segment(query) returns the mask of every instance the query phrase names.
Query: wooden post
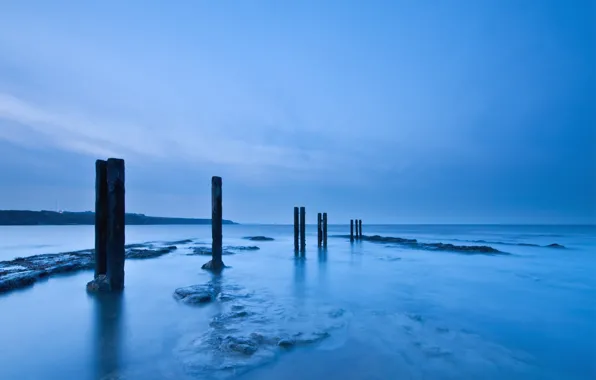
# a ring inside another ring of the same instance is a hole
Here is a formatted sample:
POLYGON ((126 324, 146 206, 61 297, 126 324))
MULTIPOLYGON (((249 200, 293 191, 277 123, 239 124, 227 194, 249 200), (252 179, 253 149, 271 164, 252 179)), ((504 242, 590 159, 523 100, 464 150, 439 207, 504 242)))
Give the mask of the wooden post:
POLYGON ((109 158, 106 165, 107 187, 107 270, 107 276, 111 290, 122 290, 124 286, 125 240, 125 171, 124 160, 121 159, 109 158))
POLYGON ((212 178, 212 270, 219 270, 223 268, 222 251, 222 219, 223 215, 222 208, 222 178, 214 175, 212 178))
POLYGON ((300 232, 299 223, 299 209, 298 207, 294 207, 294 250, 297 251, 299 250, 299 230, 300 232))
POLYGON ((107 270, 107 249, 106 245, 107 241, 107 173, 106 160, 96 160, 96 176, 95 189, 96 193, 95 208, 95 279, 100 275, 105 275, 107 270))
POLYGON ((318 242, 318 247, 321 247, 322 245, 323 236, 322 225, 322 215, 323 214, 319 213, 317 215, 317 224, 318 242))
POLYGON ((303 252, 304 252, 306 243, 305 238, 305 207, 300 207, 300 247, 303 252))
POLYGON ((359 228, 358 226, 359 230, 359 236, 362 241, 363 234, 362 236, 362 220, 359 220, 359 228))
POLYGON ((350 241, 353 242, 354 240, 354 220, 350 220, 350 241))
POLYGON ((323 245, 326 249, 327 245, 327 213, 323 213, 323 245))

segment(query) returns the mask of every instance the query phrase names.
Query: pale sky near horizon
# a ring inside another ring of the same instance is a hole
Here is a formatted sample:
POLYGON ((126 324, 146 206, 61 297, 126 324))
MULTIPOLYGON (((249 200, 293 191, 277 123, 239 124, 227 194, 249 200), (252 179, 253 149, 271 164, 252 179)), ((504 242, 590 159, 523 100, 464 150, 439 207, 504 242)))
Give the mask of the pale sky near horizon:
POLYGON ((210 213, 210 179, 213 174, 224 177, 224 218, 242 222, 291 223, 293 206, 305 206, 310 219, 319 211, 329 212, 330 223, 343 223, 353 217, 376 223, 592 223, 596 221, 596 7, 591 0, 381 1, 97 1, 0 1, 0 209, 40 209, 93 210, 94 162, 96 158, 119 157, 126 159, 127 211, 163 216, 208 217, 210 213))

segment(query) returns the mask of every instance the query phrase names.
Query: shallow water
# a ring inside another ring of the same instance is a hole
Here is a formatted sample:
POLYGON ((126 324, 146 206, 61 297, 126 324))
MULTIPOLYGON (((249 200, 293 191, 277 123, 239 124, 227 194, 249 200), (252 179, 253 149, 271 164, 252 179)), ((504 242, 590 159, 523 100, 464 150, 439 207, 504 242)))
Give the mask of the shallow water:
MULTIPOLYGON (((596 227, 564 226, 364 226, 364 234, 416 238, 421 241, 472 245, 479 240, 510 255, 474 255, 427 251, 370 242, 351 243, 344 238, 330 238, 327 251, 317 250, 315 228, 309 225, 305 258, 293 256, 292 226, 224 226, 224 245, 258 245, 261 249, 223 257, 229 268, 217 279, 199 268, 208 259, 203 256, 187 256, 193 243, 161 258, 126 262, 126 288, 123 296, 88 297, 84 285, 93 277, 90 271, 43 280, 32 287, 0 296, 0 362, 3 379, 89 379, 126 377, 147 379, 178 378, 304 379, 312 378, 377 379, 407 378, 412 379, 587 379, 596 378, 596 227), (254 355, 230 355, 216 352, 212 340, 221 336, 247 336, 256 331, 274 335, 279 333, 328 334, 325 339, 287 350, 263 344, 254 355), (176 288, 210 282, 239 294, 231 301, 192 307, 174 299, 172 295, 176 288), (247 242, 242 236, 266 235, 277 239, 271 242, 247 242), (559 243, 567 249, 521 246, 517 243, 545 245, 559 243), (246 310, 246 316, 226 320, 232 310, 246 310), (218 330, 223 319, 225 330, 218 330)), ((39 226, 31 227, 0 227, 0 259, 88 248, 93 246, 93 226, 39 226)), ((211 226, 127 226, 127 243, 195 238, 209 243, 211 226)), ((347 226, 330 226, 329 235, 346 234, 347 226)))

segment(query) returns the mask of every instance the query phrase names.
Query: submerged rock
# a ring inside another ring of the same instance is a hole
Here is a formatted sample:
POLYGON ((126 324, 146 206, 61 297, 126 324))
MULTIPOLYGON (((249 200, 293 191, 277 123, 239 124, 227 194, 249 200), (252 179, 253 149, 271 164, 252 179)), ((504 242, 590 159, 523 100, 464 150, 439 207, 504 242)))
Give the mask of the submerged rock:
POLYGON ((203 304, 208 303, 214 300, 217 296, 217 292, 212 285, 206 284, 208 285, 195 285, 182 288, 179 288, 174 291, 174 298, 188 304, 203 304))
POLYGON ((243 238, 252 241, 274 241, 275 239, 270 237, 262 236, 248 236, 250 237, 245 237, 243 238))
MULTIPOLYGON (((364 235, 359 239, 362 241, 403 246, 407 248, 435 251, 446 251, 470 254, 508 254, 486 245, 456 245, 448 243, 426 243, 420 242, 415 239, 411 239, 396 237, 391 237, 375 235, 369 236, 364 235)), ((349 235, 339 235, 335 237, 349 238, 349 235)))
POLYGON ((86 288, 88 292, 107 292, 111 290, 111 289, 107 276, 102 274, 103 275, 99 275, 93 280, 88 283, 87 284, 86 288))
MULTIPOLYGON (((79 251, 59 253, 55 254, 44 254, 31 256, 23 258, 20 257, 13 260, 0 262, 0 293, 6 292, 25 287, 30 286, 40 279, 59 274, 75 272, 94 268, 94 250, 89 249, 79 251)), ((146 243, 144 244, 132 244, 125 246, 125 255, 126 259, 147 259, 161 256, 176 250, 177 246, 156 246, 152 244, 146 243)), ((93 289, 96 287, 101 288, 102 284, 91 281, 89 286, 93 289)))
POLYGON ((214 260, 209 260, 208 262, 202 265, 202 269, 211 271, 215 273, 219 273, 220 272, 227 267, 225 265, 223 262, 217 263, 212 261, 214 260))
MULTIPOLYGON (((222 255, 233 255, 241 251, 253 251, 261 249, 257 246, 224 246, 222 249, 222 255)), ((196 255, 203 256, 212 256, 212 248, 207 246, 198 246, 194 247, 192 252, 186 255, 192 256, 196 255)))
POLYGON ((279 355, 294 347, 317 344, 330 337, 332 331, 347 327, 345 312, 341 309, 309 305, 307 309, 291 304, 277 303, 274 297, 264 294, 246 293, 244 289, 216 282, 177 289, 174 298, 184 300, 195 295, 201 295, 206 302, 218 302, 217 310, 222 310, 212 318, 206 331, 200 327, 198 336, 183 340, 177 351, 187 370, 200 378, 215 376, 223 378, 237 376, 258 366, 271 362, 279 355))
POLYGON ((432 250, 445 251, 450 251, 464 253, 502 253, 502 252, 492 247, 488 246, 466 246, 441 243, 419 243, 419 246, 424 249, 432 250))
POLYGON ((564 249, 565 247, 565 246, 555 243, 551 244, 550 244, 545 247, 551 248, 564 249))
POLYGON ((226 251, 232 251, 230 252, 237 251, 251 251, 260 250, 260 247, 256 246, 227 246, 223 248, 226 251))
POLYGON ((21 272, 11 273, 5 275, 0 278, 0 293, 5 292, 12 290, 29 286, 36 282, 42 276, 43 272, 41 271, 26 270, 21 272))
POLYGON ((417 243, 417 239, 411 239, 395 237, 386 237, 377 235, 369 236, 363 235, 360 240, 375 242, 384 243, 410 244, 417 243))
POLYGON ((182 239, 184 240, 180 240, 166 243, 169 245, 181 245, 188 244, 193 242, 193 239, 182 239))
POLYGON ((158 257, 172 252, 177 249, 177 246, 169 246, 165 247, 151 249, 146 248, 144 249, 130 249, 126 251, 125 256, 128 259, 145 259, 158 257))

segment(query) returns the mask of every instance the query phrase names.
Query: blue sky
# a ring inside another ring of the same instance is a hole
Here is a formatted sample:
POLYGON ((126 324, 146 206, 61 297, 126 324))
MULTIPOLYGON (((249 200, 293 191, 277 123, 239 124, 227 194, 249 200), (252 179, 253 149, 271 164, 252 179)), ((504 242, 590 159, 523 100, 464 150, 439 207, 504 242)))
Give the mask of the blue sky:
POLYGON ((94 159, 112 156, 127 159, 127 210, 154 215, 201 217, 210 214, 210 176, 222 175, 224 187, 224 217, 243 222, 291 223, 293 205, 305 205, 311 217, 318 211, 328 211, 331 223, 342 223, 354 217, 381 223, 583 223, 595 221, 596 195, 596 9, 593 1, 506 0, 466 1, 175 1, 104 1, 100 2, 19 0, 0 3, 0 209, 51 209, 86 210, 93 209, 94 159))

